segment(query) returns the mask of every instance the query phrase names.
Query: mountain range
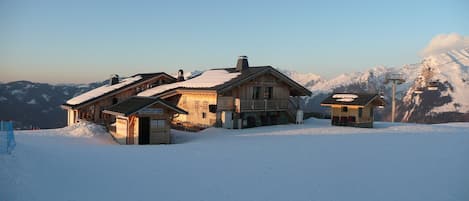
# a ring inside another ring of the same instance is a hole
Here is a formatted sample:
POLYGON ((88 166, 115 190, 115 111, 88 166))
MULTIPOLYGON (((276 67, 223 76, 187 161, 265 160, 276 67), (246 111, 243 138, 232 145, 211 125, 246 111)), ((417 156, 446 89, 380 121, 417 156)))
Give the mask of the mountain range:
POLYGON ((464 48, 449 51, 424 57, 420 63, 405 65, 399 68, 391 68, 383 66, 376 67, 363 72, 358 72, 343 74, 329 80, 323 79, 319 76, 314 74, 307 74, 292 72, 286 72, 292 79, 296 80, 313 92, 313 96, 304 98, 304 107, 306 111, 315 112, 324 112, 326 108, 323 108, 318 104, 331 93, 340 92, 357 92, 379 93, 383 95, 388 106, 383 109, 377 111, 377 120, 391 121, 391 84, 386 84, 387 76, 398 75, 405 81, 396 87, 396 121, 424 123, 440 123, 452 121, 469 121, 469 48, 464 48))
MULTIPOLYGON (((378 66, 362 72, 356 72, 343 74, 331 79, 325 79, 318 75, 311 73, 300 73, 293 71, 279 69, 280 71, 312 91, 313 95, 302 99, 302 106, 306 112, 314 112, 327 113, 326 108, 321 107, 319 103, 326 97, 332 93, 341 92, 356 92, 379 93, 384 96, 387 107, 377 110, 376 120, 391 121, 391 84, 386 84, 387 75, 399 75, 405 81, 396 88, 396 121, 426 123, 439 123, 453 121, 469 121, 469 48, 462 48, 424 57, 420 63, 405 65, 399 68, 392 68, 384 66, 378 66)), ((8 83, 0 83, 0 120, 14 120, 16 127, 21 129, 62 127, 66 125, 66 112, 60 108, 60 105, 70 98, 97 87, 105 84, 106 80, 88 84, 69 84, 55 85, 25 81, 17 81, 8 83)), ((200 74, 200 70, 189 74, 200 74)))

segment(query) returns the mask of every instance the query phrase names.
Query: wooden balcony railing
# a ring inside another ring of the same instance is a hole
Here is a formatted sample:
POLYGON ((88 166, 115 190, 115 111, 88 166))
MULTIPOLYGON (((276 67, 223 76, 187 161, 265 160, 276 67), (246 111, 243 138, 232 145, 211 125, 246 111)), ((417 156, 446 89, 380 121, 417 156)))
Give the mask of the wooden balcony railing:
POLYGON ((217 110, 220 111, 233 110, 237 112, 256 111, 272 111, 287 110, 289 106, 289 102, 288 99, 262 99, 258 100, 248 99, 239 99, 231 97, 219 97, 217 106, 217 110))
POLYGON ((246 111, 270 111, 287 110, 288 108, 288 99, 271 99, 255 100, 251 100, 248 99, 244 100, 240 100, 240 110, 241 112, 246 111))

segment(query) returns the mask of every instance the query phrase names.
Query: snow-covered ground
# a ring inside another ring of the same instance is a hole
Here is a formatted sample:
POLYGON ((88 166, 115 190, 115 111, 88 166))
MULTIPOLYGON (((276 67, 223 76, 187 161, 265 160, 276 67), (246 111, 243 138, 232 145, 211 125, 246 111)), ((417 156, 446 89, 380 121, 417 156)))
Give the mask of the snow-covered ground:
POLYGON ((52 201, 113 200, 257 200, 306 200, 310 201, 323 200, 385 200, 414 201, 469 200, 469 123, 459 123, 432 125, 376 123, 374 129, 367 129, 330 126, 327 120, 309 119, 302 125, 283 125, 240 130, 230 130, 211 128, 199 133, 189 133, 173 131, 176 144, 168 145, 129 146, 115 144, 101 127, 86 124, 60 129, 16 132, 17 147, 12 155, 0 155, 0 201, 22 200, 26 201, 43 200, 52 201))

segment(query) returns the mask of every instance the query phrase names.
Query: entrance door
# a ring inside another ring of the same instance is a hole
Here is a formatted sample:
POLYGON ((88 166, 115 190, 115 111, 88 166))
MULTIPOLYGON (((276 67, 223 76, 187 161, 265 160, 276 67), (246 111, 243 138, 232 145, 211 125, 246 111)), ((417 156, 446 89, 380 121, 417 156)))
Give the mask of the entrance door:
POLYGON ((150 138, 150 118, 148 117, 140 117, 139 120, 139 144, 149 144, 150 138))
POLYGON ((229 129, 233 128, 233 116, 232 111, 222 111, 221 117, 222 121, 222 127, 225 128, 231 128, 229 129))

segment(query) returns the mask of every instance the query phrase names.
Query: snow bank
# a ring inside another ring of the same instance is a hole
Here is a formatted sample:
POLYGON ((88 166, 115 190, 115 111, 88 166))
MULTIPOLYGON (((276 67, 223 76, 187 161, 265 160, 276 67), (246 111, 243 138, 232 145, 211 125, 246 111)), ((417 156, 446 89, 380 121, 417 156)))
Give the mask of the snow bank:
POLYGON ((167 90, 174 89, 179 87, 194 88, 207 88, 216 86, 224 83, 240 75, 242 73, 230 73, 225 70, 209 70, 204 72, 199 76, 182 82, 178 82, 170 84, 163 85, 146 90, 138 94, 138 96, 153 96, 163 92, 167 90))
POLYGON ((103 126, 92 123, 90 122, 82 121, 73 125, 62 128, 56 129, 33 130, 25 131, 16 131, 15 133, 28 135, 47 136, 60 136, 80 138, 87 138, 104 136, 108 136, 109 134, 103 126))
POLYGON ((41 136, 39 132, 79 132, 79 136, 97 128, 87 124, 53 130, 31 131, 31 135, 18 135, 16 148, 13 156, 6 158, 0 157, 0 200, 16 201, 45 200, 51 201, 76 200, 126 201, 131 200, 184 200, 227 201, 254 200, 259 201, 310 200, 414 201, 467 200, 469 181, 468 169, 469 137, 467 130, 469 123, 431 125, 377 122, 373 129, 330 126, 330 120, 309 119, 302 125, 280 125, 238 130, 232 129, 209 128, 197 134, 172 130, 176 144, 139 146, 105 145, 88 143, 96 138, 83 137, 41 136))
POLYGON ((57 130, 59 134, 60 133, 61 133, 66 136, 77 137, 92 137, 96 136, 109 135, 109 134, 103 126, 83 121, 78 123, 71 126, 65 127, 57 130))

